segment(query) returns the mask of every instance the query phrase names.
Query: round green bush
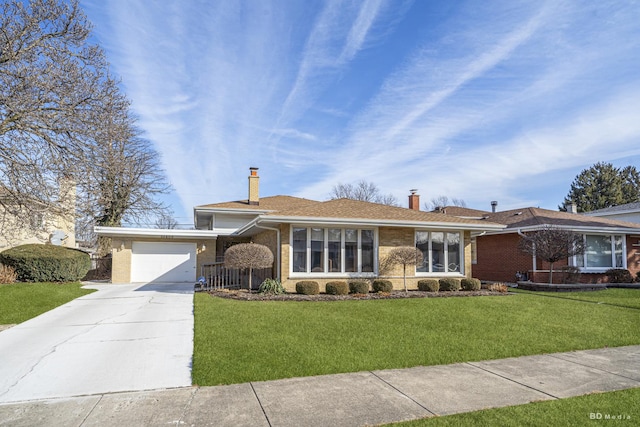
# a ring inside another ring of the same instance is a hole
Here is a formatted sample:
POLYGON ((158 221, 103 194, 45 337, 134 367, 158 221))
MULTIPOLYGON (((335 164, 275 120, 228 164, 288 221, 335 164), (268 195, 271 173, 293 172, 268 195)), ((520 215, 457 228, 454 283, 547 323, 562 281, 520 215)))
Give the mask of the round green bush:
POLYGON ((429 292, 438 292, 440 288, 439 280, 435 279, 423 279, 418 281, 418 288, 420 291, 429 292))
POLYGON ((306 295, 315 295, 319 294, 319 286, 318 282, 312 281, 301 281, 296 283, 296 293, 306 295))
POLYGON ((347 282, 343 281, 334 281, 326 283, 326 293, 332 295, 347 295, 349 292, 349 287, 347 282))
POLYGON ((378 279, 373 281, 372 286, 373 292, 380 292, 389 293, 393 290, 393 286, 392 282, 388 280, 378 279))
POLYGON ((466 291, 477 291, 481 289, 481 282, 479 279, 471 278, 463 278, 461 281, 461 288, 466 291))
POLYGON ((0 253, 0 263, 13 268, 19 281, 30 282, 71 282, 81 280, 91 268, 91 262, 88 254, 79 250, 59 246, 36 244, 27 244, 8 249, 0 253))
POLYGON ((367 294, 369 291, 369 284, 367 281, 359 280, 349 281, 349 292, 352 294, 367 294))
POLYGON ((439 287, 440 291, 459 291, 461 287, 461 280, 456 278, 441 278, 443 279, 439 279, 439 287))

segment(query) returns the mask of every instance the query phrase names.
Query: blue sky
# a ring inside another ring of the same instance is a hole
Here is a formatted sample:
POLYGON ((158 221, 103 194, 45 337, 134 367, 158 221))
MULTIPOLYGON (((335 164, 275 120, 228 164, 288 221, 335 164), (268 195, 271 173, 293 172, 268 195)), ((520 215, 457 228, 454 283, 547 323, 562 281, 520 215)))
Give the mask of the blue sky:
POLYGON ((95 40, 103 46, 115 73, 120 76, 147 138, 155 144, 174 192, 168 199, 180 223, 190 223, 194 205, 247 198, 248 167, 259 167, 261 196, 284 194, 325 200, 335 184, 369 180, 406 206, 409 189, 417 188, 423 202, 440 195, 464 199, 469 207, 490 210, 490 200, 499 200, 499 209, 535 206, 557 210, 577 173, 599 161, 640 167, 640 4, 633 1, 392 1, 226 0, 216 1, 80 0, 93 25, 95 40))

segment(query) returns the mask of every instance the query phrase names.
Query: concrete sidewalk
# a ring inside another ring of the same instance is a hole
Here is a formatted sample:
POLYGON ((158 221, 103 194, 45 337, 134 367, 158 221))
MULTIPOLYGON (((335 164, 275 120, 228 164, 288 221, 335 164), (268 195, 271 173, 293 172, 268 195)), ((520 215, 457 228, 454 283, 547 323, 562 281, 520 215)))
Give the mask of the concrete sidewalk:
MULTIPOLYGON (((534 401, 558 399, 592 393, 640 387, 640 345, 457 364, 298 378, 212 387, 190 387, 140 392, 107 394, 0 405, 0 426, 120 426, 124 425, 155 426, 181 425, 188 426, 330 426, 335 427, 372 425, 528 403, 534 401)), ((640 420, 640 408, 629 408, 632 420, 640 420)))

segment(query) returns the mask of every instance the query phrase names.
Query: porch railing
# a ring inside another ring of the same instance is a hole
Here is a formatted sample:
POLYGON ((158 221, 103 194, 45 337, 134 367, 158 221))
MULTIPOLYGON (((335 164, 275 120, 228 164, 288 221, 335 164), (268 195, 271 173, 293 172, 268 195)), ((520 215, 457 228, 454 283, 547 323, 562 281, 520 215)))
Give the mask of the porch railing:
MULTIPOLYGON (((240 289, 249 289, 249 269, 233 269, 225 267, 223 262, 215 262, 217 263, 203 265, 201 271, 201 277, 204 277, 204 283, 200 285, 202 290, 240 289)), ((273 277, 273 268, 265 269, 252 269, 252 289, 256 290, 265 279, 273 277)))

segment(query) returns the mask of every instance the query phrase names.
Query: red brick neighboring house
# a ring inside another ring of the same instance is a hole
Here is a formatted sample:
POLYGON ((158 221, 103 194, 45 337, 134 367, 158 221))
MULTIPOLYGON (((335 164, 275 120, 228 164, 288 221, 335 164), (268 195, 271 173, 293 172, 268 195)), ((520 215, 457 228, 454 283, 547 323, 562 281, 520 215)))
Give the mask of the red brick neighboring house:
POLYGON ((523 273, 527 279, 537 282, 549 282, 549 264, 522 252, 517 248, 522 235, 550 226, 571 230, 583 234, 587 249, 585 254, 555 263, 553 278, 555 283, 561 283, 567 279, 566 266, 574 266, 580 269, 580 281, 584 283, 602 283, 607 281, 606 271, 611 268, 628 269, 634 277, 640 270, 640 224, 578 214, 537 208, 527 208, 496 212, 492 212, 456 207, 447 207, 439 210, 449 215, 470 219, 482 219, 489 222, 503 224, 507 226, 503 231, 490 231, 472 236, 473 270, 474 276, 482 280, 492 281, 515 282, 517 273, 523 273))

